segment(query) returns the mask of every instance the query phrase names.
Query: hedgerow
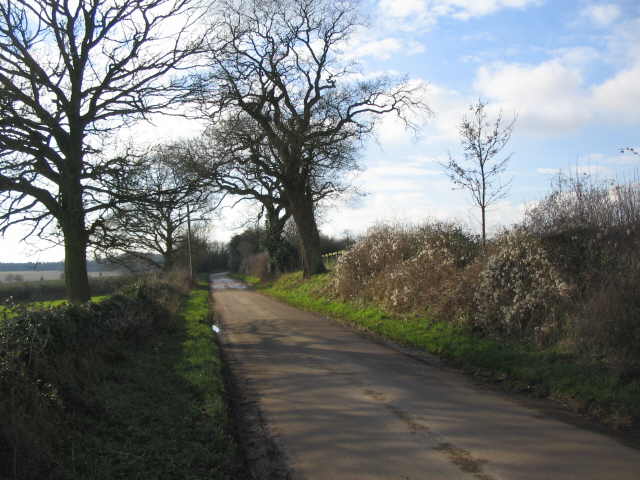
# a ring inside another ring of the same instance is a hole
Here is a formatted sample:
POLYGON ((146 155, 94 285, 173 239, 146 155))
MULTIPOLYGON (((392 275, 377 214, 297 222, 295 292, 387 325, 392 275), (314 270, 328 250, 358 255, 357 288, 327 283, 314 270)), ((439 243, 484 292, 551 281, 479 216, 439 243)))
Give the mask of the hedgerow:
POLYGON ((547 347, 555 345, 560 349, 584 356, 585 360, 601 362, 625 372, 635 372, 640 366, 640 304, 637 293, 640 270, 637 252, 640 247, 640 190, 637 183, 621 185, 591 182, 581 177, 561 180, 552 193, 527 213, 525 221, 493 237, 483 249, 478 238, 454 223, 433 222, 418 226, 377 226, 368 231, 353 247, 341 256, 333 270, 334 295, 342 300, 373 302, 391 312, 425 314, 435 320, 465 325, 477 334, 547 347))
POLYGON ((173 281, 154 279, 141 280, 101 302, 38 309, 17 305, 3 312, 0 318, 0 446, 0 477, 25 479, 46 478, 72 478, 72 473, 65 469, 65 458, 73 454, 73 445, 67 445, 68 437, 64 435, 69 419, 84 412, 100 413, 101 404, 93 392, 106 363, 117 362, 124 348, 137 348, 158 329, 170 329, 185 290, 186 281, 174 277, 173 281))

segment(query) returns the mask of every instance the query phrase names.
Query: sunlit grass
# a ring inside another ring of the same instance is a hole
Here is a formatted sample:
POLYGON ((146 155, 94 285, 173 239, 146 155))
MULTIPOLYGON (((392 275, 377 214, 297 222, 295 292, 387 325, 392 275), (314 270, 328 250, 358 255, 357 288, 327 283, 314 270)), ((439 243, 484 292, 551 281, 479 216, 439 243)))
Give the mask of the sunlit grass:
POLYGON ((448 360, 452 364, 482 377, 487 381, 501 384, 511 390, 521 391, 543 397, 549 396, 570 402, 576 409, 594 414, 607 423, 622 426, 630 424, 632 420, 640 418, 640 380, 624 378, 619 374, 596 363, 586 364, 575 357, 555 349, 537 349, 530 345, 503 342, 476 335, 464 327, 444 322, 437 322, 427 317, 393 315, 372 304, 342 301, 330 295, 331 274, 317 275, 305 281, 298 272, 283 276, 274 283, 261 285, 261 291, 305 310, 321 313, 361 329, 377 334, 401 344, 424 350, 448 360))
MULTIPOLYGON (((57 299, 59 300, 41 301, 31 302, 27 304, 23 305, 26 309, 39 309, 54 308, 66 305, 69 303, 66 299, 57 299)), ((0 320, 3 318, 4 314, 11 316, 11 308, 4 305, 0 305, 0 320)), ((107 295, 99 295, 97 296, 92 296, 89 302, 99 303, 110 297, 107 295)))
POLYGON ((105 479, 122 478, 222 479, 229 478, 229 472, 235 468, 236 448, 233 439, 228 436, 229 420, 225 403, 221 361, 209 320, 208 292, 205 285, 192 291, 184 303, 175 329, 162 332, 137 349, 127 348, 112 355, 115 361, 109 363, 100 375, 105 378, 97 387, 96 393, 103 407, 101 415, 80 415, 74 428, 78 432, 74 469, 81 478, 105 479))

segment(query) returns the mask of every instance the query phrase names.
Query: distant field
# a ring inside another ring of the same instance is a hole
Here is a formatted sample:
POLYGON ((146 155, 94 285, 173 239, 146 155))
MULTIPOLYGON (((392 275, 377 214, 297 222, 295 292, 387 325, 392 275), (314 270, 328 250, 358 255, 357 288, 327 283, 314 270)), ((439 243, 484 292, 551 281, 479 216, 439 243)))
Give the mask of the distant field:
MULTIPOLYGON (((8 279, 10 283, 16 280, 9 280, 11 278, 21 277, 24 282, 55 280, 61 279, 63 272, 59 270, 45 270, 41 271, 27 270, 25 271, 0 271, 0 282, 4 283, 8 281, 8 279)), ((107 271, 105 272, 89 272, 89 276, 95 278, 121 276, 123 273, 119 271, 107 271)))
MULTIPOLYGON (((14 271, 0 272, 0 305, 9 300, 18 303, 27 303, 41 301, 49 301, 62 299, 66 297, 65 283, 61 276, 62 272, 55 270, 46 271, 30 271, 22 272, 14 271)), ((109 295, 126 285, 134 281, 135 277, 117 272, 94 272, 89 279, 91 295, 109 295)))

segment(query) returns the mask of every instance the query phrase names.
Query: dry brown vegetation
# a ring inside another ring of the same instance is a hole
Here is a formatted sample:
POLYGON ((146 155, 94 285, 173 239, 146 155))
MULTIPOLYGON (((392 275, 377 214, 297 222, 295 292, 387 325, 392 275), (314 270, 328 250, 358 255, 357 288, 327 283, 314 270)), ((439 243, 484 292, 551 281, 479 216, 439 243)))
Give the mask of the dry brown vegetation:
POLYGON ((421 314, 427 312, 431 318, 467 326, 476 333, 495 338, 522 341, 542 347, 555 347, 620 369, 632 375, 640 365, 640 298, 637 294, 640 277, 640 263, 636 254, 640 241, 640 187, 636 184, 613 185, 593 182, 586 178, 560 178, 552 193, 528 213, 524 222, 499 234, 482 249, 480 239, 455 223, 430 222, 420 226, 375 226, 340 259, 335 269, 333 285, 335 294, 342 299, 372 301, 393 312, 421 314))

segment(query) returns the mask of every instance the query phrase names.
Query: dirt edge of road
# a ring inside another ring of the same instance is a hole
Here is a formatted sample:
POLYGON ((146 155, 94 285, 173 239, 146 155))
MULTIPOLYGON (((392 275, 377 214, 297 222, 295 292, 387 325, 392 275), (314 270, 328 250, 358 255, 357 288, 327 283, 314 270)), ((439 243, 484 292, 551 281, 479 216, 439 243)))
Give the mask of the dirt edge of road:
POLYGON ((272 432, 259 404, 259 396, 249 380, 238 371, 238 364, 232 353, 224 346, 228 343, 225 334, 224 321, 215 309, 215 303, 212 303, 214 322, 221 327, 221 333, 218 338, 223 366, 223 373, 229 411, 232 421, 234 435, 242 462, 243 480, 303 480, 300 476, 294 474, 288 464, 286 455, 282 447, 278 443, 276 435, 272 432))

